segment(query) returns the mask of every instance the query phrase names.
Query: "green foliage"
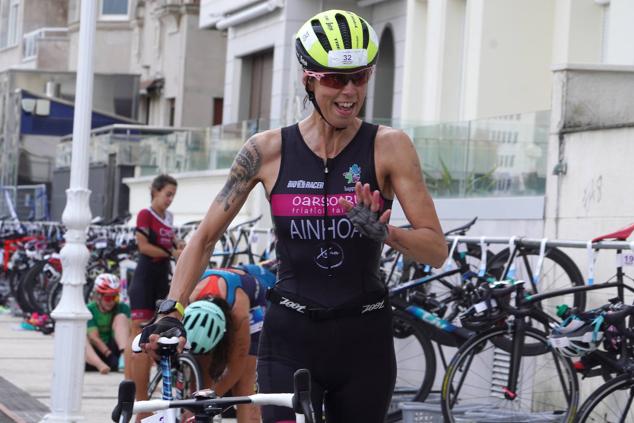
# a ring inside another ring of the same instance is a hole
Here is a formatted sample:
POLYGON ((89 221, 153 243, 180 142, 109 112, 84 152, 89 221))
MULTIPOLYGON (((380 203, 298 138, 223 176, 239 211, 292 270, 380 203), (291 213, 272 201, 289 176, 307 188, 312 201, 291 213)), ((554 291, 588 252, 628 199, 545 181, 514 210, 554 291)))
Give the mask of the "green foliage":
POLYGON ((443 197, 466 197, 481 194, 491 193, 495 186, 495 181, 494 174, 497 168, 495 167, 484 173, 477 173, 470 171, 463 180, 453 175, 450 169, 442 158, 439 157, 440 169, 436 171, 424 171, 424 175, 428 189, 434 196, 443 197))

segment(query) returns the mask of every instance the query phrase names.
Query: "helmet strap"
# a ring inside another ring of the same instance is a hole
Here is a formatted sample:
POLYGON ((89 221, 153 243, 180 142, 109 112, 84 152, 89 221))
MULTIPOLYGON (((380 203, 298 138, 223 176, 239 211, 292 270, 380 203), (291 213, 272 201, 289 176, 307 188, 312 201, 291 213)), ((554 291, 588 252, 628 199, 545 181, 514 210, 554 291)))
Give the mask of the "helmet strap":
POLYGON ((306 83, 305 88, 306 91, 310 102, 312 103, 314 108, 325 122, 330 126, 334 128, 335 131, 341 131, 347 128, 348 127, 337 127, 333 125, 326 119, 321 110, 316 100, 316 98, 313 91, 309 90, 308 85, 308 83, 306 83))

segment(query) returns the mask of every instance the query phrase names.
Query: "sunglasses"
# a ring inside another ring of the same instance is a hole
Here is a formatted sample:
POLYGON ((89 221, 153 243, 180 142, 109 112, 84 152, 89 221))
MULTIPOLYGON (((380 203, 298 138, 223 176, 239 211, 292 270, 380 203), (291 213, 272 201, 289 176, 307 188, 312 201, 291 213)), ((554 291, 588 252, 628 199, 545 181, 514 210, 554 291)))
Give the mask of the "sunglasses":
POLYGON ((332 72, 316 72, 305 70, 305 75, 312 77, 319 81, 321 85, 335 89, 342 89, 350 82, 351 82, 358 87, 365 85, 368 81, 373 71, 373 67, 368 67, 355 72, 346 73, 332 72))
POLYGON ((101 295, 101 299, 104 301, 108 302, 115 301, 118 299, 118 295, 101 295))

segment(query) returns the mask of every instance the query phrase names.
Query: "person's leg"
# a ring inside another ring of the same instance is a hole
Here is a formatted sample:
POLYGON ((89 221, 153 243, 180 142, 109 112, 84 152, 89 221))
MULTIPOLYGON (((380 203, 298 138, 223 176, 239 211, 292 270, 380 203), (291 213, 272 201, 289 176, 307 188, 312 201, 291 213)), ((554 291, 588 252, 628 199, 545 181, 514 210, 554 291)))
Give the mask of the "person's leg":
POLYGON ((101 359, 88 339, 86 341, 85 353, 85 357, 86 363, 94 367, 102 374, 106 374, 110 371, 110 367, 101 359))
POLYGON ((390 309, 352 318, 339 320, 341 349, 338 361, 331 364, 332 377, 339 376, 340 382, 324 396, 326 421, 330 423, 346 423, 352 421, 368 423, 382 423, 389 407, 396 377, 396 366, 392 332, 392 320, 390 309))
MULTIPOLYGON (((131 350, 132 341, 134 340, 135 336, 142 332, 140 325, 145 321, 132 320, 130 341, 126 347, 130 358, 128 362, 126 362, 125 371, 126 378, 132 379, 135 383, 136 389, 136 393, 135 397, 137 401, 148 400, 147 391, 152 363, 150 356, 144 353, 132 353, 131 350)), ((139 413, 137 416, 137 422, 140 422, 144 418, 149 416, 153 413, 139 413)))
MULTIPOLYGON (((242 376, 235 385, 231 388, 234 396, 246 396, 255 394, 256 376, 256 356, 252 355, 248 355, 246 360, 242 376)), ((260 423, 261 419, 260 407, 253 405, 244 404, 237 407, 237 423, 260 423)))
MULTIPOLYGON (((311 392, 317 421, 321 421, 323 398, 324 389, 314 368, 310 365, 323 349, 324 343, 316 325, 297 313, 282 308, 278 306, 272 306, 267 311, 260 337, 257 364, 257 381, 259 393, 294 393, 294 374, 297 369, 308 368, 311 372, 312 379, 311 392)), ((277 423, 295 420, 295 415, 292 409, 275 406, 262 406, 261 411, 263 423, 277 423)))

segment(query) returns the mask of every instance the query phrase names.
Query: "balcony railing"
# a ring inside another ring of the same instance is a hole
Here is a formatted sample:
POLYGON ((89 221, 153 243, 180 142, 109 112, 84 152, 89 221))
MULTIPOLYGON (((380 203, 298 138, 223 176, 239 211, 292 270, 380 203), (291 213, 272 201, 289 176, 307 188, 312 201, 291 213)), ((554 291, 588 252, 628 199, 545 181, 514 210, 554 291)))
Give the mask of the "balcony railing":
POLYGON ((68 28, 60 27, 44 27, 28 33, 24 34, 23 39, 23 60, 25 61, 34 59, 37 55, 38 51, 38 41, 44 39, 65 39, 68 32, 68 28))
MULTIPOLYGON (((542 195, 545 190, 549 111, 464 122, 428 124, 415 124, 391 121, 381 122, 401 129, 409 135, 419 153, 428 187, 435 197, 503 196, 542 195)), ((124 125, 114 125, 92 131, 90 161, 107 163, 110 155, 115 154, 117 164, 136 165, 136 176, 153 175, 160 172, 177 173, 206 170, 228 169, 243 143, 256 132, 280 126, 280 122, 252 120, 236 124, 216 126, 202 129, 164 128, 124 125)), ((58 145, 56 167, 70 166, 71 142, 69 137, 58 145)))

